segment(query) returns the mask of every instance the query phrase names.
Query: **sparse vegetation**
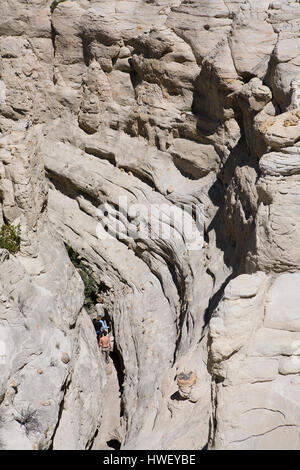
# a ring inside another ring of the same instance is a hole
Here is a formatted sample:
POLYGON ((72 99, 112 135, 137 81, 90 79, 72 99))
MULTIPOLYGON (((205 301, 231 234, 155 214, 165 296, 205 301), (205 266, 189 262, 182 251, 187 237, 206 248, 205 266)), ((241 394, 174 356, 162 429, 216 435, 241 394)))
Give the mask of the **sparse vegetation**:
POLYGON ((55 9, 59 4, 64 2, 65 1, 67 0, 53 0, 53 2, 51 4, 50 9, 51 13, 53 13, 55 9))
POLYGON ((20 225, 15 226, 6 224, 1 225, 0 234, 0 248, 5 249, 6 249, 11 253, 15 253, 19 251, 20 245, 20 240, 21 230, 20 225))
POLYGON ((84 285, 84 290, 85 300, 84 305, 88 312, 91 313, 91 308, 96 302, 97 296, 99 289, 98 283, 93 276, 92 269, 85 264, 84 264, 82 260, 76 252, 69 245, 65 245, 70 259, 75 268, 77 269, 83 281, 84 285))
POLYGON ((32 405, 28 405, 28 407, 23 409, 19 411, 17 409, 17 415, 15 416, 15 420, 22 426, 24 426, 27 437, 30 433, 40 432, 40 424, 37 418, 37 410, 35 410, 30 406, 32 405))

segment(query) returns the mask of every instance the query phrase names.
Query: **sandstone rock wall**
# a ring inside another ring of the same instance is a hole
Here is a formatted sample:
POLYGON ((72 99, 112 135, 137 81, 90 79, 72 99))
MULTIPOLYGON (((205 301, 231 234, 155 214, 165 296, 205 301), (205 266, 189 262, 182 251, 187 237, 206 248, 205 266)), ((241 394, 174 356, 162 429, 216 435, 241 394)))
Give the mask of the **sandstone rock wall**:
POLYGON ((296 397, 299 386, 299 340, 297 285, 300 251, 298 230, 300 106, 298 101, 300 4, 296 1, 156 0, 68 0, 60 3, 51 13, 49 0, 2 0, 0 7, 0 37, 1 219, 7 223, 22 224, 21 253, 1 261, 2 304, 1 329, 13 353, 2 375, 0 440, 14 448, 88 448, 100 423, 105 374, 90 322, 83 306, 83 286, 66 255, 64 241, 88 263, 101 286, 122 370, 120 427, 116 430, 122 448, 214 448, 299 448, 299 408, 296 397), (42 430, 30 434, 16 419, 14 411, 30 405, 37 411, 42 430), (177 223, 184 211, 202 221, 201 237, 192 245, 185 228, 177 223), (178 393, 176 376, 191 371, 198 377, 189 398, 178 393), (158 231, 162 210, 166 235, 158 231), (60 353, 66 353, 71 361, 61 362, 60 353), (133 204, 141 211, 129 212, 133 204))

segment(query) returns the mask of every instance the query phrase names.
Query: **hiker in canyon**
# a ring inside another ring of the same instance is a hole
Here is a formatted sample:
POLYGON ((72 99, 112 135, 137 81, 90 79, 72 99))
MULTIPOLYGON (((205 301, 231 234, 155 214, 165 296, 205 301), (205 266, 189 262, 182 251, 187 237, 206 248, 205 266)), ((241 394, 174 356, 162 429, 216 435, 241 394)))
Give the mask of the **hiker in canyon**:
POLYGON ((93 323, 97 336, 97 340, 98 342, 100 336, 104 331, 108 331, 108 327, 105 320, 105 312, 104 308, 103 301, 100 297, 97 297, 97 302, 95 306, 95 309, 97 314, 96 318, 93 319, 93 323))
POLYGON ((97 303, 95 304, 95 308, 97 315, 98 316, 102 319, 104 318, 105 312, 103 301, 101 297, 97 297, 97 303))
POLYGON ((94 326, 97 337, 97 342, 98 340, 101 332, 101 328, 100 317, 99 317, 92 319, 92 322, 94 326))
POLYGON ((104 354, 105 362, 108 363, 109 363, 109 354, 112 349, 111 345, 110 338, 107 331, 105 330, 102 337, 99 340, 99 348, 100 346, 103 354, 104 354))
POLYGON ((106 324, 105 319, 100 317, 101 316, 97 316, 97 317, 93 319, 93 323, 96 333, 98 342, 99 338, 104 331, 108 331, 108 328, 106 324))
POLYGON ((107 325, 104 317, 100 318, 101 317, 96 317, 98 318, 101 325, 100 332, 102 335, 105 332, 109 333, 108 332, 108 327, 107 325))

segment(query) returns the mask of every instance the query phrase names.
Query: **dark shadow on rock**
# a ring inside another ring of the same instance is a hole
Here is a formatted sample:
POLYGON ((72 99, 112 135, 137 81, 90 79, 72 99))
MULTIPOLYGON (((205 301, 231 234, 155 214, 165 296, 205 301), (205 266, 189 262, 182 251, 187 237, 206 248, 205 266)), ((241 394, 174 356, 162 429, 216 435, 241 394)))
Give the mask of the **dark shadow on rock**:
POLYGON ((112 439, 106 442, 107 446, 111 448, 112 449, 116 450, 120 450, 121 446, 121 443, 119 441, 115 439, 112 439))
POLYGON ((182 397, 181 396, 177 390, 176 392, 171 395, 170 398, 172 400, 181 401, 185 401, 186 399, 182 397))
POLYGON ((203 335, 205 329, 209 322, 214 311, 217 307, 220 302, 223 295, 225 289, 228 284, 235 276, 234 272, 229 276, 227 277, 225 281, 221 286, 219 290, 210 298, 209 304, 205 311, 204 316, 204 325, 202 329, 202 333, 203 335))
POLYGON ((122 395, 124 379, 124 364, 123 359, 121 355, 115 347, 113 351, 113 352, 110 353, 111 360, 112 360, 117 373, 117 375, 119 386, 121 396, 120 407, 120 416, 122 417, 124 413, 124 405, 122 399, 122 395))

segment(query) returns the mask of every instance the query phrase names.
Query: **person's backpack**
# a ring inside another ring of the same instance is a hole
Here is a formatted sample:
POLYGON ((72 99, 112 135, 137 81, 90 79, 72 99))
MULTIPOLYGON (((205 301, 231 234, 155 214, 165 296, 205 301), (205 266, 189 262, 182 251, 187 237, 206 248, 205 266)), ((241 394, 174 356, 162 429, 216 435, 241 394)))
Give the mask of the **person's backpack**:
POLYGON ((96 319, 93 319, 93 324, 96 331, 98 334, 101 330, 102 326, 100 322, 96 319))

